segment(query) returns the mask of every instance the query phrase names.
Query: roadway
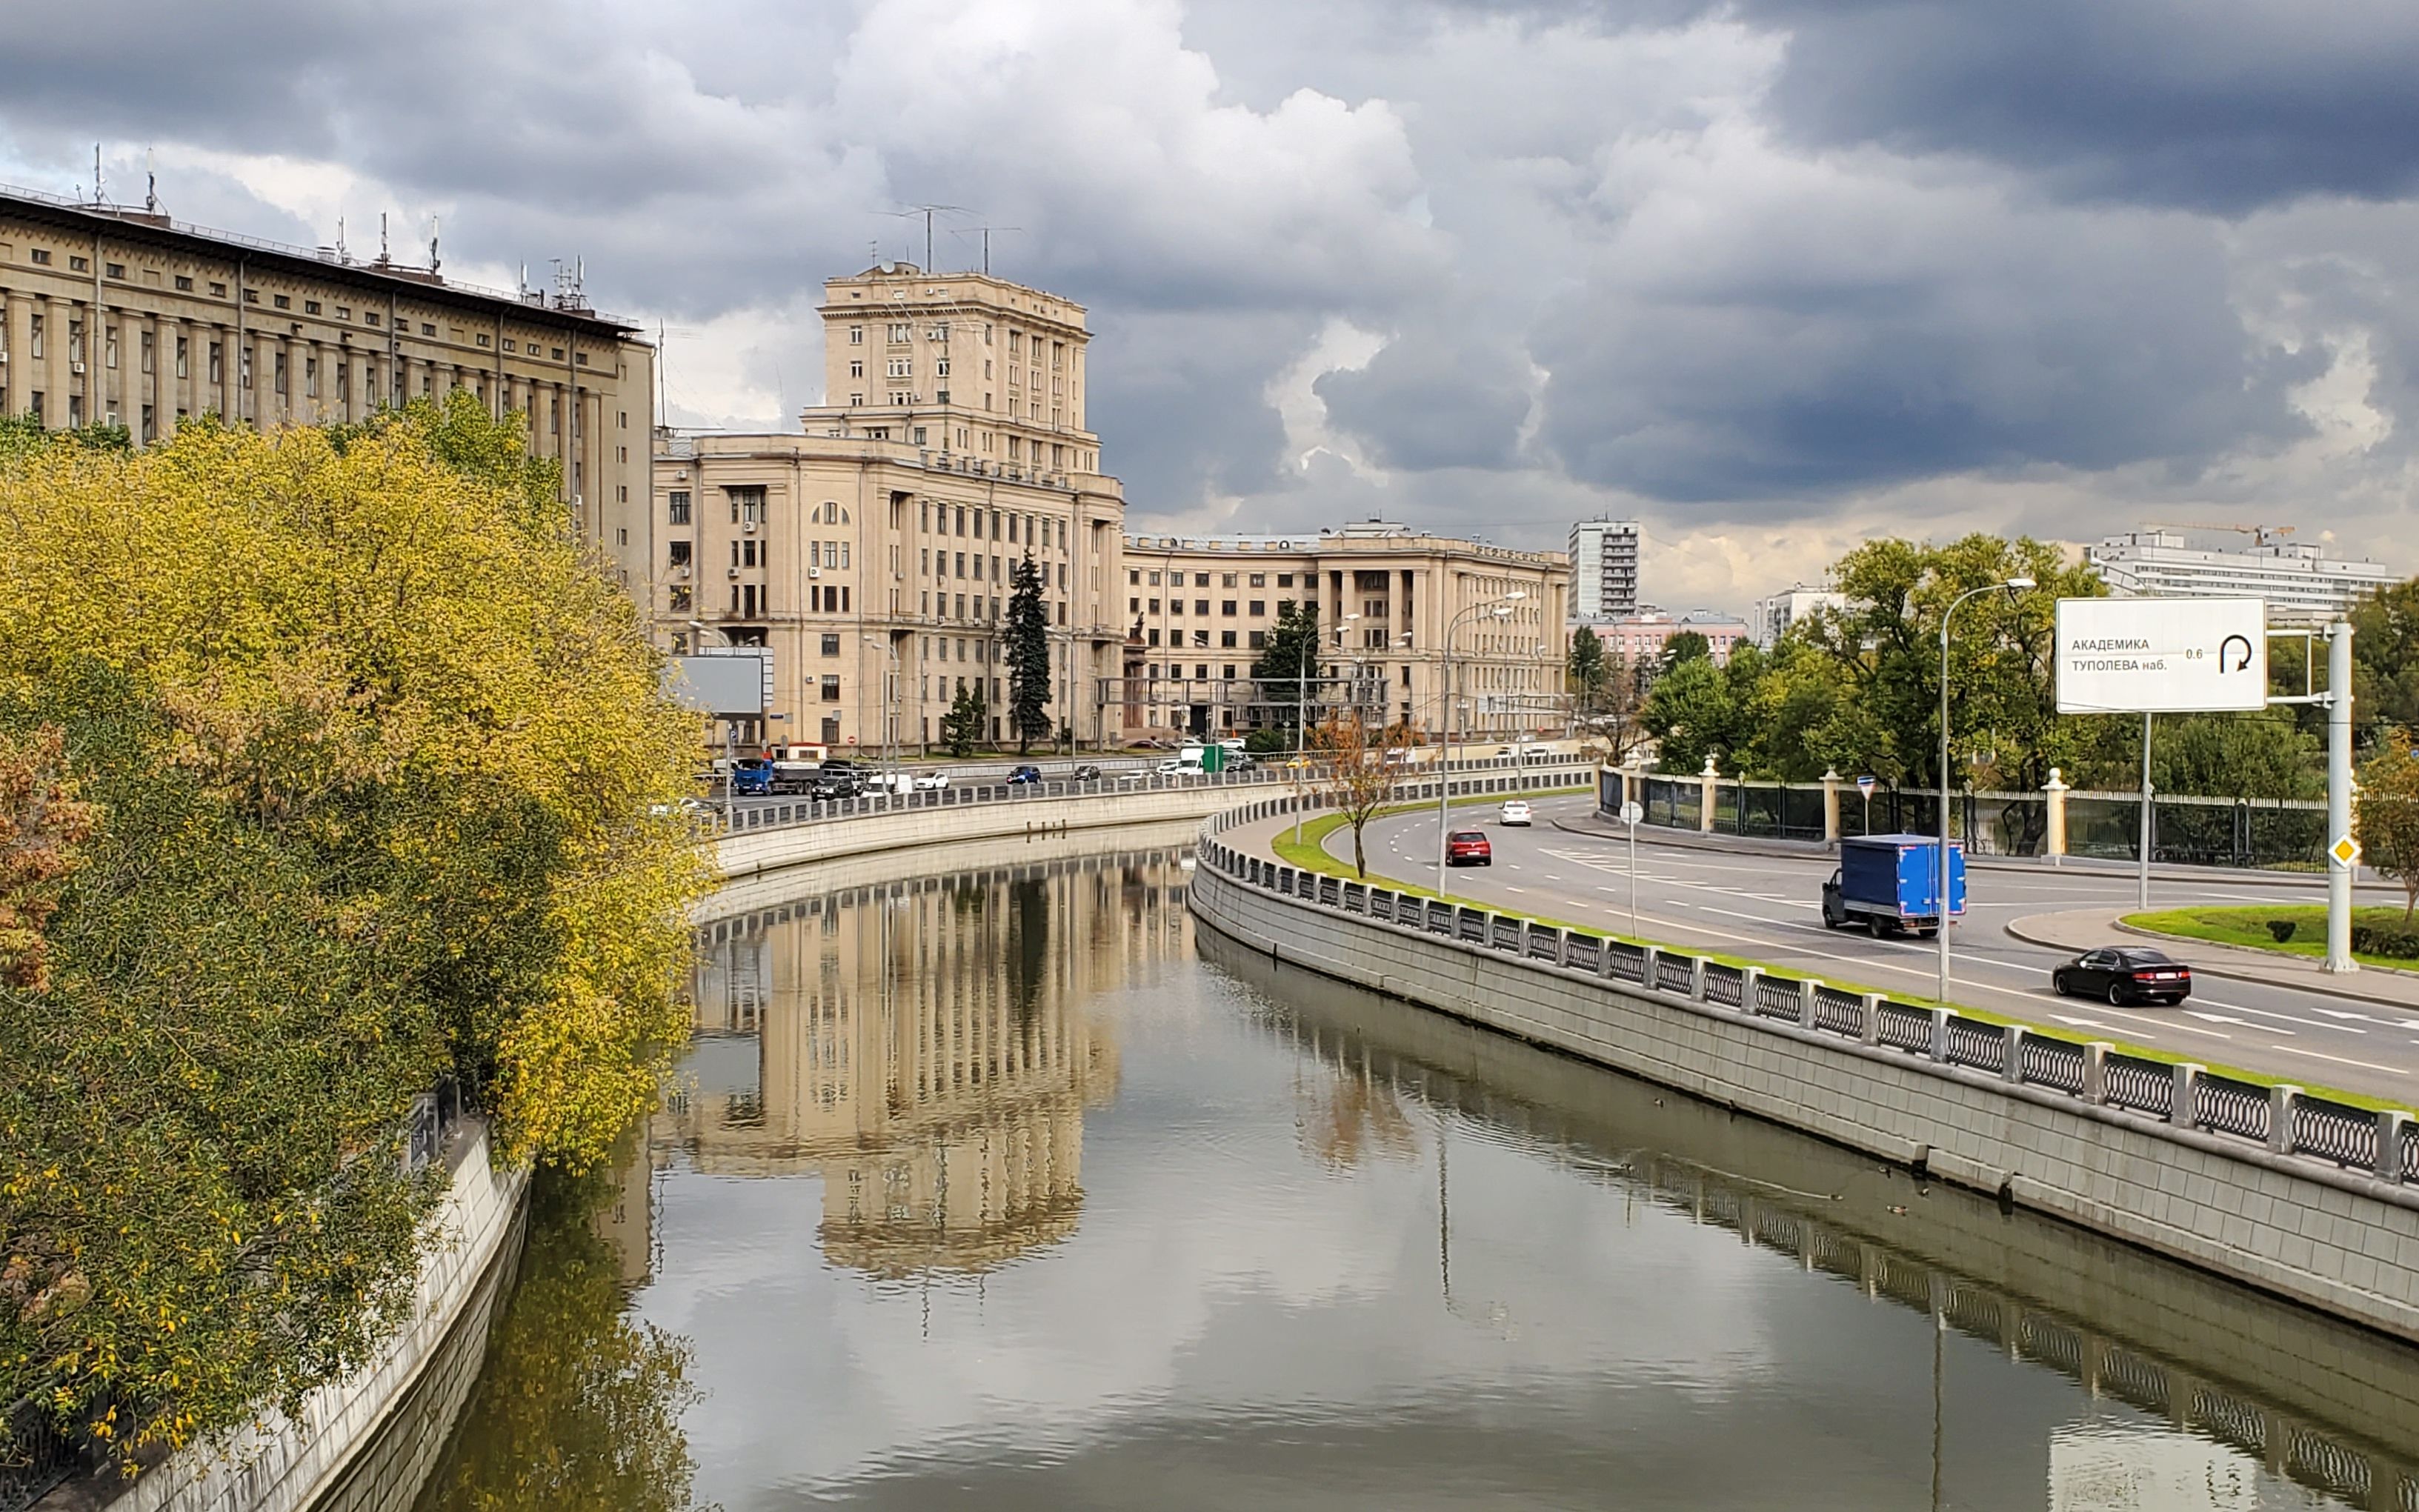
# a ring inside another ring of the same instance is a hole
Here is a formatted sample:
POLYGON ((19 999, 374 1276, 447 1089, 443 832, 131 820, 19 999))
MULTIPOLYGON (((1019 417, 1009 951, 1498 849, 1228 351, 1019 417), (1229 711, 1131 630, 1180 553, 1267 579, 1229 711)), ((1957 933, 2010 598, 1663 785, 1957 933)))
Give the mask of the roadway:
MULTIPOLYGON (((1970 873, 1968 918, 1952 931, 1952 1000, 2041 1026, 2157 1046, 2211 1065, 2226 1064, 2404 1103, 2419 1091, 2419 1019, 2383 1005, 2199 973, 2192 998, 2179 1008, 2117 1008, 2052 994, 2048 972, 2072 955, 2017 940, 2005 932, 2012 919, 2066 909, 2129 906, 2135 896, 2132 875, 2103 871, 2015 871, 1977 866, 1970 873)), ((1894 940, 1822 927, 1818 890, 1836 864, 1828 856, 1766 856, 1650 843, 1636 847, 1638 932, 1676 946, 1713 949, 1916 998, 1929 998, 1936 986, 1936 949, 1932 941, 1894 940)), ((1552 823, 1594 814, 1591 795, 1534 800, 1535 827, 1502 826, 1493 808, 1456 807, 1454 828, 1482 827, 1493 845, 1493 866, 1452 869, 1441 891, 1470 902, 1626 933, 1630 919, 1629 844, 1623 837, 1558 829, 1552 823)), ((1373 820, 1365 837, 1372 874, 1430 887, 1437 886, 1435 815, 1429 810, 1373 820)), ((2155 879, 2153 904, 2309 903, 2318 893, 2290 886, 2193 883, 2155 879)), ((1350 857, 1349 829, 1339 829, 1327 841, 1331 854, 1350 857)), ((2190 961, 2188 946, 2170 952, 2190 961)))

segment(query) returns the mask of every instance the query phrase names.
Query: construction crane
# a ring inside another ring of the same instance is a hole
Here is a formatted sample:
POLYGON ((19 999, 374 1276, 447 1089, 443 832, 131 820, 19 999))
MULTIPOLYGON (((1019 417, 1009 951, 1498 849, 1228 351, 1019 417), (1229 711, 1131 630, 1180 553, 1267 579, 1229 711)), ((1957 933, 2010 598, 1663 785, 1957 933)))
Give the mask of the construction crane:
POLYGON ((2150 522, 2154 528, 2163 529, 2229 532, 2253 535, 2257 546, 2265 547, 2282 544, 2281 537, 2295 533, 2297 527, 2248 524, 2187 522, 2150 522))

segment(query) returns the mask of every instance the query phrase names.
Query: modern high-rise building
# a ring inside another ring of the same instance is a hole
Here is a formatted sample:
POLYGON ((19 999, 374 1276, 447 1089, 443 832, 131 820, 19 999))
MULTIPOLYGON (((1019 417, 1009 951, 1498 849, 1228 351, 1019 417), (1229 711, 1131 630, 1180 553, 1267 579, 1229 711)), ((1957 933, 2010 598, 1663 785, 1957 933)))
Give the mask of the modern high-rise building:
POLYGON ((1441 725, 1447 631, 1451 631, 1456 730, 1507 733, 1561 727, 1568 578, 1563 557, 1437 536, 1374 519, 1302 536, 1247 535, 1188 537, 1128 534, 1122 548, 1126 674, 1113 717, 1132 735, 1179 732, 1220 736, 1289 719, 1253 681, 1252 669, 1288 605, 1316 606, 1330 683, 1325 694, 1432 733, 1441 725), (1504 616, 1484 611, 1501 602, 1504 616))
POLYGON ((1633 613, 1639 606, 1641 556, 1641 526, 1636 520, 1597 519, 1575 524, 1570 536, 1571 615, 1579 620, 1621 619, 1633 613))
POLYGON ((1098 739, 1096 679, 1117 676, 1125 631, 1115 591, 1125 503, 1117 479, 1100 472, 1100 439, 1086 428, 1086 311, 1069 300, 980 273, 928 273, 909 264, 887 264, 825 284, 826 402, 802 411, 802 434, 662 436, 655 459, 655 511, 665 533, 644 599, 668 648, 762 645, 772 653, 770 722, 738 727, 744 744, 769 737, 869 751, 917 748, 938 739, 941 720, 962 687, 983 693, 994 736, 1004 734, 1008 673, 1002 649, 1012 567, 1028 556, 1040 571, 1053 646, 1053 720, 1073 719, 1079 740, 1098 739))
POLYGON ((2345 610, 2368 593, 2401 579, 2402 575, 2370 560, 2329 557, 2318 544, 2291 544, 2281 539, 2290 529, 2249 528, 2256 543, 2245 549, 2194 548, 2179 530, 2153 528, 2111 536, 2086 549, 2087 563, 2118 596, 2258 597, 2266 601, 2273 625, 2303 625, 2322 622, 2345 610))
POLYGON ((157 209, 0 191, 0 413, 31 417, 49 428, 120 424, 143 446, 204 415, 259 427, 366 420, 384 406, 466 390, 497 414, 526 413, 532 453, 562 461, 562 502, 582 533, 619 563, 625 583, 643 582, 649 553, 646 485, 655 354, 632 324, 595 312, 576 285, 507 293, 465 285, 425 267, 330 248, 285 246, 178 223, 157 209))

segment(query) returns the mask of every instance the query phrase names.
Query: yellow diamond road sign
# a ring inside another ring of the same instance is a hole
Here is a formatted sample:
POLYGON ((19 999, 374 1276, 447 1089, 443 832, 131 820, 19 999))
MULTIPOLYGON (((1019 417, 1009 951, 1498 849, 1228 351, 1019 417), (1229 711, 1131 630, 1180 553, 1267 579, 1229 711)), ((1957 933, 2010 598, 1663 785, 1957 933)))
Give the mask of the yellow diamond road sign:
POLYGON ((2356 864, 2362 853, 2360 845, 2352 837, 2346 836, 2337 839, 2329 849, 2329 854, 2341 865, 2348 868, 2356 864))

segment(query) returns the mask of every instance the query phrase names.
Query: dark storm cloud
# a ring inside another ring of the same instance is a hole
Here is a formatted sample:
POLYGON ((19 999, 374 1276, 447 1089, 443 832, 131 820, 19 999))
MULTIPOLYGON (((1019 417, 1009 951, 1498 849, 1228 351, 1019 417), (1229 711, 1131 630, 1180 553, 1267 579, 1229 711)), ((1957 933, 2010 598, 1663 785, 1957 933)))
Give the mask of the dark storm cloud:
POLYGON ((1178 515, 1202 503, 1205 494, 1256 494, 1286 486, 1281 467, 1285 437, 1276 410, 1266 401, 1267 354, 1308 339, 1300 320, 1277 315, 1254 318, 1111 309, 1094 311, 1095 337, 1088 359, 1091 373, 1118 375, 1114 382, 1093 382, 1086 421, 1103 439, 1102 465, 1125 479, 1128 502, 1137 515, 1178 515))
POLYGON ((2419 8, 2401 0, 2028 0, 2022 4, 1973 4, 1961 0, 1749 0, 1734 13, 1790 32, 1788 57, 1771 98, 1779 118, 1809 142, 1877 143, 1900 151, 1968 153, 2032 170, 2067 194, 2204 208, 2226 215, 2311 193, 2398 199, 2419 185, 2419 8))
POLYGON ((1457 339, 1454 327, 1440 321, 1391 341, 1364 369, 1330 372, 1313 384, 1333 423, 1364 440, 1374 460, 1386 467, 1417 471, 1456 468, 1498 469, 1513 464, 1529 406, 1527 360, 1517 348, 1500 341, 1457 339))

